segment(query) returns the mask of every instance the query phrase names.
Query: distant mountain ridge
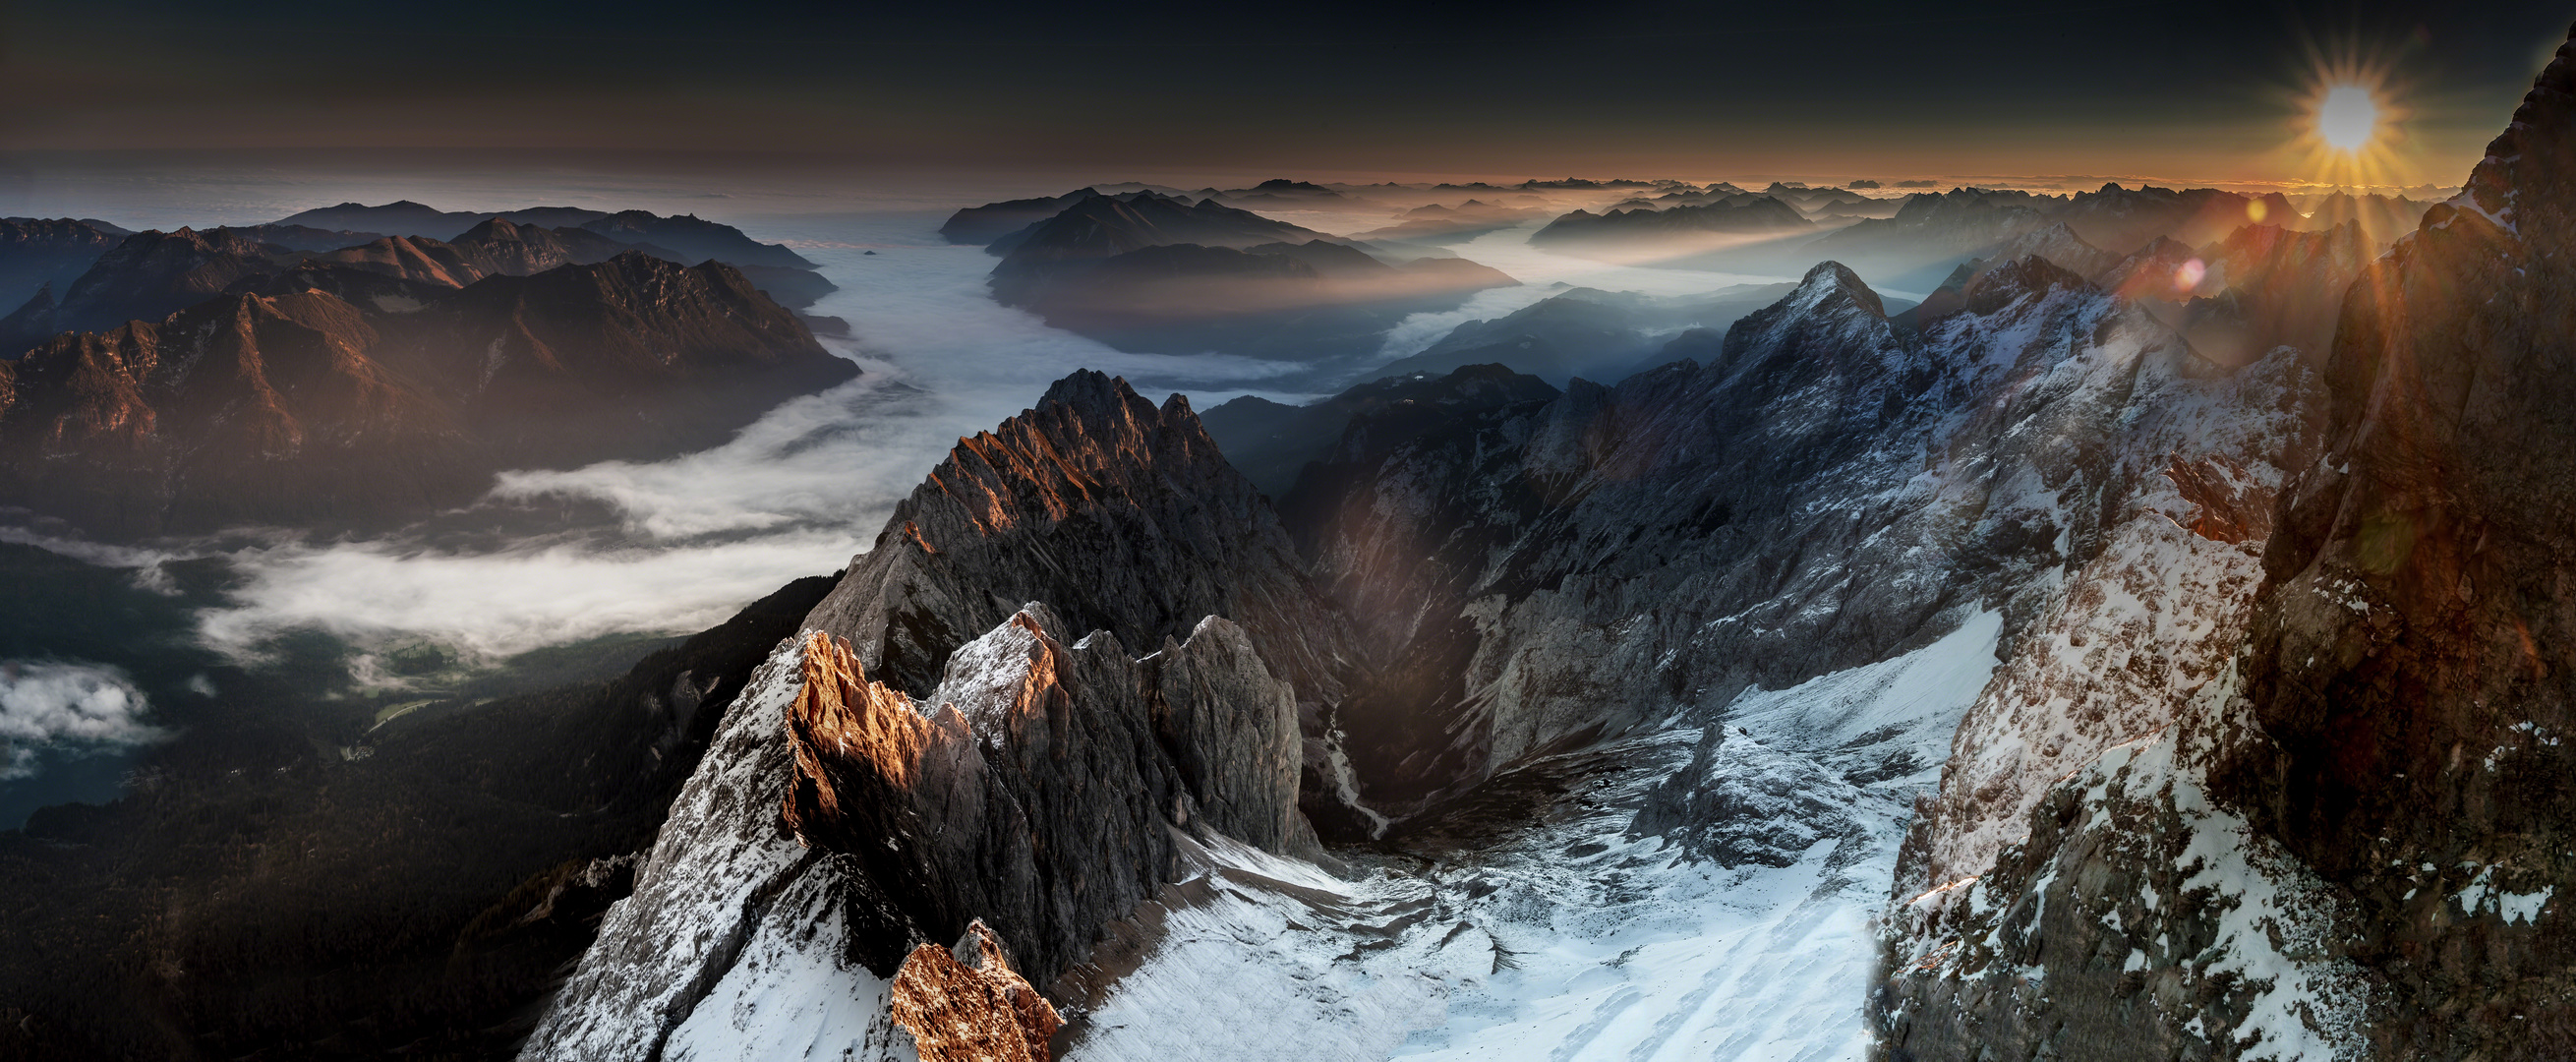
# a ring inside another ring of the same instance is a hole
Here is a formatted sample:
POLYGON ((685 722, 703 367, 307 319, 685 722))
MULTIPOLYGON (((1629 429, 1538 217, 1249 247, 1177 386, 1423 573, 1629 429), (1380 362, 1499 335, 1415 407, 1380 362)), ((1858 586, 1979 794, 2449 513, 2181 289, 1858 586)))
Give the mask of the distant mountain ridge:
POLYGON ((1531 236, 1533 246, 1575 246, 1661 249, 1677 247, 1698 250, 1718 248, 1742 241, 1773 239, 1815 232, 1816 226, 1794 207, 1770 194, 1709 204, 1655 209, 1613 210, 1601 216, 1578 210, 1561 216, 1531 236))
POLYGON ((451 240, 495 216, 516 225, 552 229, 573 228, 586 230, 629 245, 652 244, 698 260, 715 259, 738 265, 811 270, 815 264, 782 245, 755 241, 734 227, 688 215, 663 216, 640 210, 609 212, 573 207, 540 207, 498 211, 443 211, 407 199, 377 206, 349 203, 303 211, 270 224, 451 240))
POLYGON ((95 260, 132 232, 98 219, 0 218, 0 305, 17 305, 47 285, 57 292, 64 291, 95 260))
MULTIPOLYGON (((19 351, 57 333, 108 330, 131 320, 148 322, 258 277, 282 273, 305 259, 457 288, 494 274, 526 275, 566 265, 603 262, 632 250, 684 265, 715 259, 732 264, 783 305, 801 309, 837 289, 799 256, 777 245, 758 244, 728 227, 692 218, 661 218, 636 210, 613 215, 599 214, 584 227, 552 227, 499 215, 484 216, 451 238, 412 233, 387 235, 290 223, 129 234, 98 255, 68 284, 44 287, 0 322, 0 356, 19 351), (653 238, 668 238, 687 247, 668 247, 653 238)), ((296 216, 328 222, 353 222, 403 230, 426 218, 442 229, 454 216, 399 202, 382 208, 332 208, 296 216)), ((550 218, 582 213, 568 207, 512 212, 523 217, 550 218)), ((0 266, 12 260, 6 244, 0 244, 0 266)))
POLYGON ((987 279, 997 302, 1038 312, 1051 324, 1130 350, 1189 353, 1217 350, 1318 363, 1361 356, 1375 349, 1380 336, 1409 313, 1452 307, 1473 291, 1516 284, 1508 275, 1460 258, 1424 257, 1389 265, 1347 241, 1216 202, 1144 192, 1083 195, 1052 217, 1002 238, 986 249, 1003 257, 987 279))
POLYGON ((383 529, 480 496, 500 467, 563 467, 612 457, 649 458, 709 446, 783 399, 849 380, 858 369, 824 351, 801 322, 722 262, 688 267, 630 251, 602 263, 562 266, 531 276, 491 275, 456 289, 346 266, 307 265, 287 274, 258 274, 267 290, 235 290, 154 321, 58 336, 0 368, 0 501, 66 520, 86 533, 123 540, 255 524, 344 530, 383 529), (376 292, 354 302, 331 289, 376 292))

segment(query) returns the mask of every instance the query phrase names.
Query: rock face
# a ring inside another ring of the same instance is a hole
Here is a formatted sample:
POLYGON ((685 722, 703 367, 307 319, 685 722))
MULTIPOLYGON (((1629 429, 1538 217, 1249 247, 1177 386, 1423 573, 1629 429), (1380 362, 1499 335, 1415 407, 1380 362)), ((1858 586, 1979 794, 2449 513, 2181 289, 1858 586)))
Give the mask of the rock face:
POLYGON ((2279 486, 2231 467, 2174 470, 2181 502, 2203 509, 2184 544, 2237 574, 2163 602, 2134 590, 2198 582, 2209 563, 2136 565, 2084 622, 2129 611, 2165 630, 2146 670, 2138 638, 2099 642, 2130 654, 2127 671, 2056 669, 2089 685, 2126 685, 2093 728, 2039 721, 2071 701, 2085 721, 2083 690, 1994 687, 1963 727, 1941 799, 1914 830, 1921 874, 1899 877, 1893 969, 1880 1014, 1891 1058, 2332 1057, 2476 1059, 2561 1057, 2576 1040, 2563 982, 2574 955, 2555 898, 2570 876, 2563 780, 2571 767, 2553 735, 2570 721, 2562 509, 2572 483, 2563 440, 2576 322, 2563 302, 2576 202, 2565 168, 2576 161, 2576 49, 2563 47, 2466 186, 2350 286, 2313 416, 2322 454, 2278 449, 2279 486), (2026 754, 2034 737, 2073 754, 2071 774, 1996 805, 1994 780, 2050 772, 1993 768, 1998 757, 2026 754), (2251 551, 2259 540, 2262 581, 2246 592, 2251 551))
POLYGON ((2565 796, 2576 758, 2558 737, 2576 722, 2576 593, 2568 589, 2567 508, 2575 493, 2576 308, 2568 304, 2576 226, 2576 46, 2562 47, 2454 201, 2431 208, 2417 231, 2365 271, 2348 300, 2327 377, 2332 393, 2329 452, 2294 492, 2264 562, 2271 577, 2244 661, 2248 740, 2227 750, 2216 791, 2349 898, 2360 929, 2340 946, 2373 976, 2370 1046, 2386 1058, 2543 1058, 2576 1045, 2576 1011, 2566 1000, 2576 941, 2553 895, 2576 879, 2576 811, 2565 796))
POLYGON ((1184 643, 1137 661, 1104 632, 1068 647, 1049 631, 1061 623, 1034 604, 953 654, 937 695, 918 704, 867 679, 850 650, 817 631, 805 648, 803 685, 785 720, 797 773, 783 810, 785 820, 811 847, 854 854, 905 918, 935 940, 953 938, 979 918, 995 927, 1039 977, 1052 977, 1086 948, 1093 933, 1155 891, 1175 869, 1172 827, 1194 820, 1272 850, 1315 851, 1314 839, 1295 809, 1300 747, 1293 696, 1262 667, 1239 628, 1212 616, 1184 643))
POLYGON ((727 1057, 875 1056, 916 1047, 915 1028, 922 1057, 1013 1057, 1009 1030, 1038 1031, 1047 1017, 1001 968, 1043 984, 1086 953, 1095 934, 1172 879, 1182 837, 1227 835, 1270 851, 1321 855, 1297 803, 1305 757, 1298 710, 1307 678, 1330 690, 1341 637, 1309 595, 1283 533, 1177 398, 1158 410, 1111 378, 1084 372, 1059 383, 1036 408, 956 448, 845 575, 862 589, 826 598, 737 700, 638 879, 525 1051, 528 1058, 694 1058, 721 1044, 727 1057), (970 979, 917 946, 964 937, 991 959, 970 979))
MULTIPOLYGON (((801 324, 720 263, 688 269, 633 252, 594 266, 567 266, 535 277, 492 276, 455 291, 368 274, 361 303, 319 289, 237 294, 203 302, 155 323, 133 322, 108 332, 58 336, 0 371, 0 499, 114 538, 197 532, 248 523, 333 528, 383 527, 473 499, 496 469, 665 454, 710 444, 784 398, 848 380, 857 370, 823 350, 801 324)), ((304 269, 291 278, 319 283, 335 271, 304 269)))

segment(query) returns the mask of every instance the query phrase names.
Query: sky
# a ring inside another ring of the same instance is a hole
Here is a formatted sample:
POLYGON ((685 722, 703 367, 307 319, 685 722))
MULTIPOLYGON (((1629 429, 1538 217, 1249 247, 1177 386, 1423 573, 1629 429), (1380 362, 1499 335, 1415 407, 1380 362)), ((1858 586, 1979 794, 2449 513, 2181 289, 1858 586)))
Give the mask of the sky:
POLYGON ((22 167, 73 152, 183 159, 192 151, 323 150, 351 157, 406 149, 678 158, 711 168, 825 167, 844 172, 1095 172, 1113 166, 1140 178, 1280 174, 1325 179, 1558 176, 1887 178, 2003 173, 2232 182, 2320 180, 2296 143, 2319 67, 2356 64, 2380 73, 2395 121, 2380 175, 2393 183, 2456 183, 2576 18, 2576 3, 2170 5, 2037 3, 1294 5, 777 4, 489 2, 214 5, 156 0, 0 1, 0 148, 22 167))

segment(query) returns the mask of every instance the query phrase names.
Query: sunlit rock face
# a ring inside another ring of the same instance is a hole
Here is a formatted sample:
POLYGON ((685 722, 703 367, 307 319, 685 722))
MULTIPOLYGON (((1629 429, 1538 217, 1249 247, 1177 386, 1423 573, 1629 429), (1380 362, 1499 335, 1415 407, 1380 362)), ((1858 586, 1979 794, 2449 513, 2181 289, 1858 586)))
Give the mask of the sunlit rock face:
POLYGON ((1068 647, 1049 632, 1059 621, 1034 604, 952 655, 937 694, 919 704, 866 678, 848 649, 818 632, 808 639, 803 687, 785 719, 798 773, 784 810, 785 821, 809 846, 856 855, 912 922, 936 939, 952 939, 978 918, 995 926, 1031 970, 1048 977, 1084 950, 1099 925, 1124 914, 1168 879, 1174 868, 1173 827, 1197 822, 1221 832, 1233 827, 1264 848, 1314 854, 1316 844, 1295 809, 1299 747, 1293 698, 1264 669, 1237 627, 1211 616, 1189 641, 1138 661, 1103 631, 1068 647))
POLYGON ((852 562, 854 585, 824 601, 811 622, 847 639, 870 672, 897 689, 928 691, 952 649, 1007 619, 1022 601, 1045 602, 1077 630, 1105 629, 1140 647, 1184 634, 1206 615, 1222 615, 1245 628, 1263 657, 1306 698, 1332 696, 1342 653, 1338 632, 1311 594, 1289 538, 1251 483, 1227 464, 1181 396, 1156 407, 1115 378, 1084 370, 1056 383, 1034 408, 960 444, 895 511, 872 549, 852 562))
POLYGON ((895 1022, 912 1036, 921 1062, 1044 1062, 1051 1057, 1048 1042, 1062 1023, 1054 1007, 1012 969, 996 936, 980 922, 971 926, 953 950, 933 944, 918 945, 894 979, 890 1002, 895 1022))

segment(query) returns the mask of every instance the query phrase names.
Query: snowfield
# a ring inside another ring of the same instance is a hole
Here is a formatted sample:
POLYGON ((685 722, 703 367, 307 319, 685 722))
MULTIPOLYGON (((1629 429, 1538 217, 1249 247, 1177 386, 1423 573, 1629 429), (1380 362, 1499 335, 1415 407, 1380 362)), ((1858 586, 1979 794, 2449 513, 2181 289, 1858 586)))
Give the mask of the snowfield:
POLYGON ((1876 928, 1914 797, 1933 784, 1951 729, 1995 669, 1999 616, 1977 612, 1940 641, 1887 661, 1819 677, 1783 691, 1748 690, 1726 712, 1725 758, 1712 760, 1708 785, 1779 774, 1807 783, 1827 773, 1835 832, 1816 835, 1812 786, 1777 804, 1738 799, 1750 819, 1717 824, 1735 835, 1814 838, 1773 866, 1749 859, 1729 868, 1661 835, 1631 836, 1631 824, 1653 788, 1691 765, 1702 734, 1678 728, 1535 760, 1497 778, 1491 788, 1545 792, 1506 813, 1480 807, 1475 842, 1447 846, 1437 836, 1354 856, 1354 880, 1217 839, 1194 852, 1196 875, 1114 930, 1108 954, 1133 949, 1132 968, 1067 993, 1080 1030, 1064 1058, 1094 1060, 1198 1056, 1214 1045, 1235 1059, 1863 1059, 1871 1041, 1861 1011, 1879 959, 1876 928), (1882 766, 1901 752, 1921 769, 1864 785, 1839 781, 1845 770, 1882 766))

